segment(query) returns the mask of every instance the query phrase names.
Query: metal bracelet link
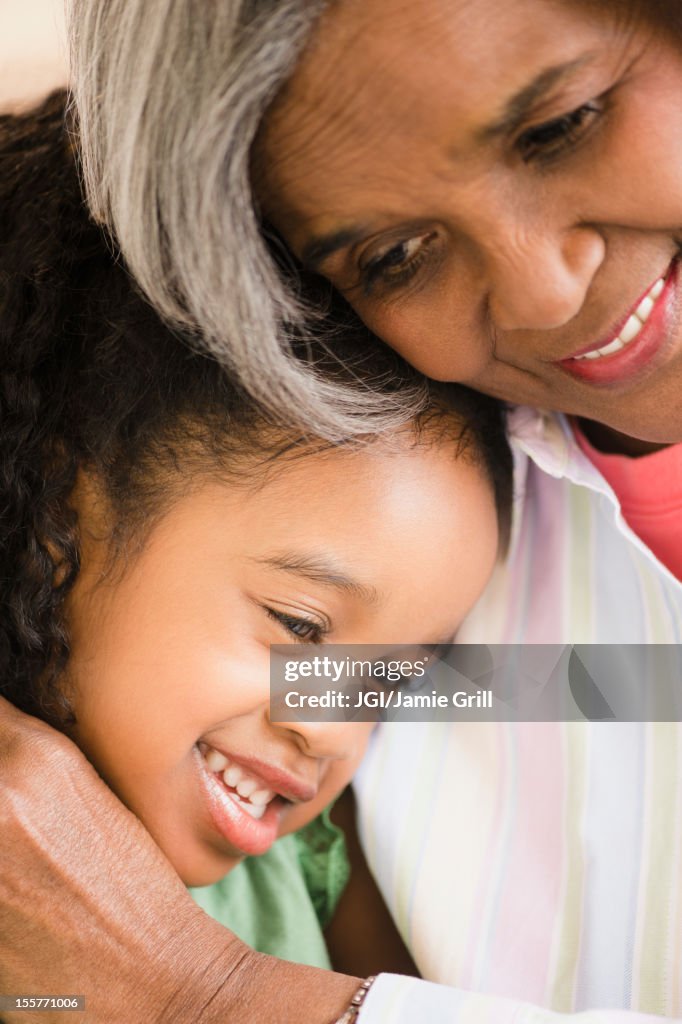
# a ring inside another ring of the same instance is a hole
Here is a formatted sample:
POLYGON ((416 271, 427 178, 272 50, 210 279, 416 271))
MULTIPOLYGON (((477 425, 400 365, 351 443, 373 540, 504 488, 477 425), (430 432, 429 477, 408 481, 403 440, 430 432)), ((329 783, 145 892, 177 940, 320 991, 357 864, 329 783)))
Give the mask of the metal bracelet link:
POLYGON ((375 980, 375 976, 369 976, 362 984, 354 995, 347 1010, 332 1024, 355 1024, 363 1002, 371 986, 375 980))

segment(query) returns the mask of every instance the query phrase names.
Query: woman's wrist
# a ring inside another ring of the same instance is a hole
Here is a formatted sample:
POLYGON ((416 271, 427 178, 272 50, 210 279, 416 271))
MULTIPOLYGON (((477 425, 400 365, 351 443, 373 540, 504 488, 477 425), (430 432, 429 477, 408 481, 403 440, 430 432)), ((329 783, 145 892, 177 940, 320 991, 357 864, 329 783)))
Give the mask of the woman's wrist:
POLYGON ((330 1024, 343 1018, 358 992, 362 980, 332 972, 293 963, 255 952, 237 940, 224 943, 221 951, 220 940, 211 946, 210 934, 213 923, 207 919, 209 926, 194 938, 191 962, 183 967, 184 955, 176 956, 177 983, 174 999, 159 1009, 158 1022, 193 1020, 197 1024, 248 1024, 276 1019, 279 1024, 330 1024))
POLYGON ((362 982, 352 998, 348 1007, 341 1017, 336 1020, 333 1024, 355 1024, 359 1015, 361 1008, 372 985, 375 980, 375 976, 370 976, 362 982))

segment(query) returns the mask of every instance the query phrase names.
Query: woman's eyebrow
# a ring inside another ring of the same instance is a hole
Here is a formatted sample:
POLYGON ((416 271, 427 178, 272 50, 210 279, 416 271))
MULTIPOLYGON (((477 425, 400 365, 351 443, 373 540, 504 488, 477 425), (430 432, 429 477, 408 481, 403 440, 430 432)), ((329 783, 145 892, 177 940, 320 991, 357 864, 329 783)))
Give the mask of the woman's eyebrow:
POLYGON ((377 604, 379 600, 378 593, 374 587, 366 585, 342 572, 333 563, 322 557, 305 555, 293 552, 284 552, 279 554, 253 559, 259 564, 289 573, 295 574, 317 583, 348 593, 368 604, 377 604))
MULTIPOLYGON (((544 98, 550 90, 579 71, 594 60, 596 54, 588 52, 575 59, 545 68, 507 101, 499 117, 476 132, 476 140, 480 143, 485 143, 501 136, 511 134, 519 128, 538 101, 544 98)), ((321 235, 314 236, 308 240, 301 253, 301 261, 304 267, 311 271, 318 271, 321 265, 334 253, 361 240, 372 232, 368 225, 357 224, 321 235)))
POLYGON ((478 142, 488 142, 502 135, 512 134, 519 128, 538 101, 544 98, 551 89, 576 73, 594 60, 596 54, 589 52, 573 60, 544 69, 510 98, 506 103, 500 116, 477 132, 478 142))
POLYGON ((349 228, 345 228, 319 236, 313 236, 306 244, 301 255, 301 262, 306 269, 316 271, 327 258, 337 251, 359 241, 369 233, 367 225, 357 225, 349 228))

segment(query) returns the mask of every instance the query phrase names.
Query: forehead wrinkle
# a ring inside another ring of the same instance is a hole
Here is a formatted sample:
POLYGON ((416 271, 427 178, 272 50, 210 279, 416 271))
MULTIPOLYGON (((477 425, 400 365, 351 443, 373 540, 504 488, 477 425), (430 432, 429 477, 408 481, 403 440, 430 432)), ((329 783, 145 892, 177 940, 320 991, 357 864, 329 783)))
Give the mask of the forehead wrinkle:
POLYGON ((450 35, 455 42, 461 27, 467 24, 477 0, 382 0, 373 3, 366 0, 332 0, 321 18, 306 53, 324 49, 325 44, 338 45, 339 41, 344 42, 354 52, 366 49, 382 39, 382 31, 388 22, 392 27, 401 22, 400 28, 405 31, 413 46, 423 40, 432 46, 435 29, 438 40, 450 35))
POLYGON ((267 125, 258 155, 256 173, 265 214, 295 215, 300 222, 318 214, 316 189, 311 180, 311 172, 323 191, 325 218, 346 220, 345 205, 349 200, 351 209, 359 193, 373 193, 381 205, 385 200, 385 188, 394 186, 396 175, 401 171, 400 148, 404 143, 396 135, 394 123, 390 117, 376 119, 372 132, 363 130, 366 114, 355 93, 355 100, 344 105, 342 91, 330 89, 322 92, 319 102, 304 95, 299 103, 292 92, 287 104, 279 109, 267 125), (390 149, 395 153, 395 160, 385 163, 383 158, 390 149), (336 215, 333 206, 342 207, 336 215), (372 167, 369 179, 366 169, 372 167))
POLYGON ((314 90, 290 87, 279 99, 265 120, 263 131, 256 147, 260 177, 271 182, 285 181, 289 188, 300 180, 306 187, 311 169, 323 166, 327 155, 331 155, 335 173, 352 169, 355 163, 372 150, 376 141, 374 137, 364 138, 357 129, 355 113, 352 102, 343 103, 343 90, 335 86, 328 67, 314 90))
MULTIPOLYGON (((353 150, 359 152, 371 148, 385 136, 390 137, 391 131, 388 127, 382 132, 384 106, 390 111, 393 92, 401 87, 400 75, 388 75, 388 67, 377 66, 361 78, 356 78, 342 67, 336 75, 334 65, 330 63, 317 72, 314 82, 309 88, 292 90, 281 108, 287 122, 287 148, 292 142, 302 148, 310 142, 336 148, 350 143, 353 150), (364 141, 357 131, 370 110, 373 122, 371 136, 364 141)), ((338 63, 344 62, 340 56, 338 63)))
POLYGON ((423 73, 428 77, 433 40, 437 38, 439 48, 458 52, 459 16, 472 5, 446 2, 388 4, 392 30, 384 38, 377 30, 377 5, 353 0, 345 0, 332 5, 324 12, 296 70, 281 91, 266 119, 267 173, 286 179, 289 186, 305 183, 311 164, 331 161, 334 174, 352 171, 354 163, 390 144, 395 151, 398 138, 410 149, 417 147, 417 128, 424 119, 424 97, 420 91, 404 91, 404 62, 423 65, 423 73), (409 40, 409 54, 390 46, 394 39, 409 40), (400 97, 398 122, 393 95, 400 97), (412 127, 408 138, 404 138, 408 123, 412 127), (430 45, 419 47, 420 36, 430 45))
MULTIPOLYGON (((272 215, 295 218, 300 229, 302 221, 314 225, 316 234, 356 227, 358 223, 414 216, 413 201, 422 206, 425 166, 429 166, 433 188, 444 189, 467 181, 485 158, 485 148, 474 144, 477 132, 504 107, 503 85, 508 96, 521 92, 528 82, 513 73, 517 42, 507 33, 499 65, 499 88, 487 89, 472 103, 465 86, 434 101, 429 89, 429 73, 435 54, 414 44, 426 10, 431 34, 436 26, 435 44, 442 53, 453 45, 465 68, 475 65, 476 57, 467 46, 463 52, 458 32, 467 33, 462 13, 481 12, 476 0, 393 4, 386 0, 365 4, 357 0, 346 0, 329 8, 304 61, 294 75, 285 105, 281 137, 274 139, 272 215), (376 33, 377 12, 385 9, 394 15, 387 47, 376 33), (407 58, 423 83, 420 90, 405 89, 401 78, 407 58), (394 25, 399 13, 415 30, 410 34, 394 25), (429 119, 424 104, 435 105, 438 117, 429 119), (389 43, 395 37, 403 39, 399 53, 389 43), (421 182, 416 198, 413 186, 421 182), (394 200, 387 209, 386 196, 394 200)), ((586 55, 572 46, 561 61, 561 47, 552 36, 550 50, 539 70, 581 59, 586 55)), ((433 191, 431 210, 419 209, 424 217, 438 214, 439 196, 433 191)), ((539 41, 550 36, 543 21, 532 29, 539 41)), ((539 6, 566 8, 565 0, 539 0, 539 6)), ((533 8, 536 0, 519 0, 521 7, 533 8)), ((498 76, 497 70, 487 81, 489 86, 498 76)), ((613 29, 623 27, 610 18, 613 29)))
MULTIPOLYGON (((343 0, 342 4, 332 3, 323 14, 294 73, 282 89, 268 116, 272 129, 279 133, 284 130, 281 120, 286 120, 286 163, 305 157, 306 146, 314 142, 334 151, 351 141, 349 160, 357 159, 365 150, 381 144, 382 137, 391 138, 395 129, 389 125, 381 132, 383 100, 389 115, 394 111, 390 96, 395 92, 401 93, 404 83, 404 52, 396 53, 383 45, 374 7, 358 0, 343 0), (372 113, 372 131, 363 147, 361 129, 368 110, 372 113), (363 75, 357 74, 362 65, 363 75)), ((452 36, 453 2, 422 4, 413 2, 390 3, 388 14, 393 24, 401 18, 408 23, 401 28, 411 43, 411 57, 413 61, 428 49, 413 45, 421 36, 431 45, 435 28, 440 39, 446 29, 452 36)), ((401 95, 401 113, 409 118, 411 106, 419 114, 422 98, 401 95)))

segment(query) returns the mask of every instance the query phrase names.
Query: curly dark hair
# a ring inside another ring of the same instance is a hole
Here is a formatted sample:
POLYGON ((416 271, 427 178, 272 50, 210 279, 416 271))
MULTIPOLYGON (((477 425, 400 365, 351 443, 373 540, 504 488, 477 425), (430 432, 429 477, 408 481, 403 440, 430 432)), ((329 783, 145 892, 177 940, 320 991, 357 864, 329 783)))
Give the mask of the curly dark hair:
MULTIPOLYGON (((79 572, 78 522, 69 502, 80 468, 94 472, 103 484, 111 512, 112 549, 146 529, 196 473, 240 476, 294 451, 304 455, 315 442, 288 426, 272 424, 217 363, 189 339, 183 339, 161 322, 137 290, 111 242, 89 218, 82 196, 63 94, 56 94, 30 115, 0 118, 0 488, 0 691, 16 705, 62 728, 75 720, 57 682, 69 655, 63 603, 79 572)), ((420 428, 437 418, 486 465, 494 486, 501 522, 507 522, 511 483, 510 461, 500 405, 463 387, 433 384, 420 428)), ((301 356, 328 364, 328 371, 399 393, 401 382, 414 379, 415 371, 367 332, 345 308, 329 311, 339 321, 335 334, 341 356, 330 359, 324 348, 301 356)))

